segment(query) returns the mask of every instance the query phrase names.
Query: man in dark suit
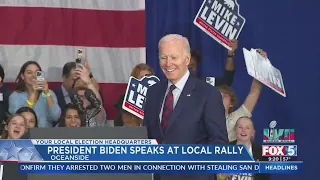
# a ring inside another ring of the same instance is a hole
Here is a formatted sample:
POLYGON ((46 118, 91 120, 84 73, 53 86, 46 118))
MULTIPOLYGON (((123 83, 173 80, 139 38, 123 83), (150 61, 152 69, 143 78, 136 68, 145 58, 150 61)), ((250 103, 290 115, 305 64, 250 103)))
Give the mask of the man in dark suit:
POLYGON ((71 102, 68 92, 72 87, 72 85, 74 81, 76 78, 75 73, 76 63, 74 62, 67 62, 63 67, 62 74, 63 82, 61 86, 54 90, 55 93, 57 97, 58 103, 61 109, 62 111, 68 103, 72 103, 71 102))
MULTIPOLYGON (((188 68, 190 61, 190 48, 188 40, 184 36, 172 34, 164 37, 159 41, 159 50, 160 66, 167 79, 153 86, 148 89, 146 105, 145 108, 144 123, 147 128, 149 139, 157 139, 159 143, 166 144, 228 144, 228 139, 226 127, 225 111, 223 106, 221 94, 217 89, 204 81, 190 75, 188 68)), ((210 175, 180 175, 163 175, 155 176, 155 179, 168 180, 210 180, 214 178, 210 175)))
MULTIPOLYGON (((63 81, 62 85, 54 90, 55 95, 56 94, 59 106, 61 109, 62 111, 66 106, 67 104, 72 103, 68 92, 74 87, 71 86, 73 86, 76 79, 75 68, 76 70, 76 63, 74 62, 67 62, 63 67, 62 73, 62 77, 63 81)), ((101 94, 99 89, 99 85, 97 82, 94 78, 91 72, 89 75, 89 76, 91 79, 93 84, 98 90, 101 96, 101 94)), ((85 66, 89 71, 90 68, 86 59, 85 66)), ((56 126, 56 124, 52 125, 55 126, 56 126)))

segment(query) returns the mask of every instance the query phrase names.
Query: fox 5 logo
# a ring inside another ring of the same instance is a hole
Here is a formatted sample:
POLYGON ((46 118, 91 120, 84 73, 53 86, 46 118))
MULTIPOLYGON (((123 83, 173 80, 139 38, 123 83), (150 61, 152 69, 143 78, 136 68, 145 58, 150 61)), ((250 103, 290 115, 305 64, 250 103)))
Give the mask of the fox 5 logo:
POLYGON ((262 156, 297 156, 297 145, 263 145, 262 148, 262 156))

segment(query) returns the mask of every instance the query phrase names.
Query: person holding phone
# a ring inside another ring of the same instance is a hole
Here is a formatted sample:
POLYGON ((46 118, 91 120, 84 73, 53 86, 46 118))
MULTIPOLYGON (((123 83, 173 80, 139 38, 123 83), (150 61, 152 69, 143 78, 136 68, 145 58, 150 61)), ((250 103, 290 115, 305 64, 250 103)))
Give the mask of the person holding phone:
POLYGON ((61 114, 61 110, 57 102, 56 94, 48 88, 48 84, 44 77, 44 73, 41 69, 40 65, 34 61, 29 61, 23 64, 18 75, 16 79, 16 84, 15 91, 10 95, 9 100, 9 113, 14 114, 19 108, 24 107, 28 107, 32 108, 35 112, 38 118, 38 127, 52 127, 52 123, 58 121, 61 114))
MULTIPOLYGON (((62 79, 63 81, 61 85, 57 88, 53 90, 57 97, 58 101, 58 103, 61 109, 65 109, 63 108, 69 103, 71 103, 71 100, 68 92, 73 89, 74 82, 77 80, 76 70, 77 66, 76 62, 68 62, 63 66, 62 75, 62 79)), ((94 77, 93 76, 91 72, 89 75, 89 76, 94 87, 99 91, 100 95, 102 94, 99 85, 94 77)), ((89 65, 86 60, 84 64, 86 64, 84 66, 90 73, 90 69, 89 65)), ((103 98, 101 95, 102 100, 103 102, 103 98)))

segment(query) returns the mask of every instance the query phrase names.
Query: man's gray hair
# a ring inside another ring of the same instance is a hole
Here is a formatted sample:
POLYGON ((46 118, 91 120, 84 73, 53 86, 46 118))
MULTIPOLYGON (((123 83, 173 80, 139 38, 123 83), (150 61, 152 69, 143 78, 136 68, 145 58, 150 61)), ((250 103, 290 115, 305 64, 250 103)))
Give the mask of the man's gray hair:
POLYGON ((167 41, 165 42, 172 41, 181 41, 184 45, 185 54, 186 54, 190 53, 191 49, 190 51, 190 46, 189 42, 187 38, 181 35, 177 34, 169 34, 161 38, 158 44, 158 48, 160 48, 161 43, 167 41))

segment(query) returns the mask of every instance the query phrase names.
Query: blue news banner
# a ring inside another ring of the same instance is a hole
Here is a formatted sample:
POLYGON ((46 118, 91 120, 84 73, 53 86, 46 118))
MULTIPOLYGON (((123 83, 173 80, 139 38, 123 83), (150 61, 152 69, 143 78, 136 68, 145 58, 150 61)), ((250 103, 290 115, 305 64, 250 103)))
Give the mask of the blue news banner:
POLYGON ((64 139, 56 140, 45 139, 47 140, 0 140, 0 161, 19 161, 19 173, 36 174, 63 174, 86 173, 185 173, 200 173, 204 174, 219 173, 250 173, 289 174, 302 172, 302 162, 255 162, 245 146, 239 145, 232 146, 232 145, 219 146, 213 145, 158 145, 156 140, 138 139, 126 140, 98 139, 74 139, 70 140, 64 139))

